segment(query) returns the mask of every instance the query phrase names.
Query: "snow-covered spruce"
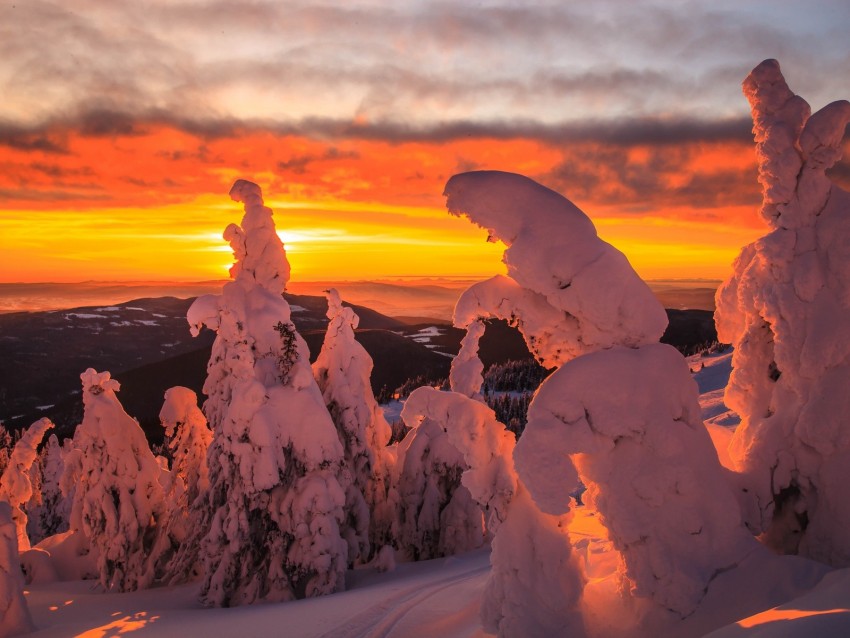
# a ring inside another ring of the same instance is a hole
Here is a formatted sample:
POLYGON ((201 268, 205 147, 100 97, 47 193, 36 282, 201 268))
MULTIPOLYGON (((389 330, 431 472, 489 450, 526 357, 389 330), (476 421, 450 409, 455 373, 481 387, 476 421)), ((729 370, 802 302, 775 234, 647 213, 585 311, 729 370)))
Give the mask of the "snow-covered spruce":
POLYGON ((165 502, 159 480, 160 468, 137 421, 124 411, 115 393, 121 386, 106 372, 99 373, 90 368, 81 375, 83 392, 84 416, 74 435, 75 445, 66 458, 64 484, 73 481, 76 485, 73 499, 70 528, 82 533, 97 556, 100 583, 105 589, 113 591, 129 591, 150 586, 156 578, 155 567, 159 559, 158 546, 165 517, 165 502))
POLYGON ((391 484, 391 475, 395 464, 394 449, 387 447, 392 431, 374 397, 370 383, 373 361, 366 351, 354 338, 359 319, 351 308, 343 306, 337 290, 331 289, 327 291, 329 324, 321 351, 312 367, 314 375, 335 425, 344 450, 344 462, 340 480, 346 495, 346 517, 341 532, 348 543, 348 564, 368 561, 383 546, 391 542, 391 529, 397 505, 397 494, 391 484))
POLYGON ((36 544, 47 537, 67 530, 70 516, 71 500, 63 495, 60 486, 64 465, 62 454, 62 449, 55 434, 50 434, 40 454, 38 463, 40 467, 41 477, 41 501, 37 506, 28 505, 27 509, 28 519, 27 530, 31 543, 36 544))
POLYGON ((166 390, 159 418, 165 432, 166 443, 173 459, 170 473, 162 473, 169 477, 164 486, 169 513, 166 534, 175 551, 174 555, 168 558, 170 562, 164 570, 174 581, 180 581, 195 574, 198 557, 198 542, 187 542, 192 535, 190 514, 191 508, 198 498, 205 498, 209 488, 209 476, 207 464, 207 452, 213 435, 202 412, 198 407, 196 393, 186 387, 176 386, 166 390))
POLYGON ((0 501, 0 636, 11 636, 32 632, 35 628, 32 622, 26 600, 24 596, 24 578, 19 557, 17 541, 17 525, 13 519, 11 506, 6 501, 0 501))
POLYGON ((462 473, 468 468, 461 453, 449 440, 445 420, 420 417, 409 405, 409 396, 401 415, 406 427, 412 428, 398 445, 398 457, 395 480, 399 497, 398 519, 393 527, 398 548, 411 560, 425 560, 471 550, 483 545, 485 538, 483 514, 481 509, 461 482, 462 473))
POLYGON ((541 386, 529 409, 529 425, 519 442, 514 456, 519 471, 535 500, 547 512, 560 515, 569 509, 569 488, 575 479, 563 480, 573 471, 567 459, 571 458, 588 488, 586 499, 599 513, 612 541, 621 554, 626 585, 635 596, 646 597, 683 617, 693 613, 715 576, 736 566, 757 544, 742 523, 738 505, 701 418, 696 387, 684 358, 674 348, 659 343, 634 349, 617 347, 577 358, 556 371, 541 386))
POLYGON ((212 435, 202 411, 198 408, 196 392, 181 386, 175 386, 165 391, 164 402, 159 415, 160 421, 165 431, 165 436, 172 458, 171 472, 184 483, 186 495, 186 504, 192 503, 198 496, 209 488, 209 478, 206 458, 212 435))
POLYGON ((200 599, 208 605, 231 606, 262 600, 275 601, 326 594, 343 589, 348 547, 340 535, 345 495, 338 479, 344 452, 309 365, 307 346, 290 321, 290 309, 282 295, 291 272, 282 243, 276 233, 271 210, 264 205, 259 186, 239 179, 230 191, 231 199, 244 203, 245 213, 240 226, 231 223, 223 233, 234 251, 235 263, 221 294, 198 297, 187 313, 193 335, 204 325, 217 331, 203 391, 209 396, 203 407, 214 435, 207 454, 210 488, 206 498, 196 500, 191 525, 196 533, 186 541, 199 543, 205 573, 200 599))
POLYGON ((30 543, 27 533, 27 520, 26 505, 33 497, 33 484, 31 476, 31 472, 38 457, 38 447, 47 431, 55 426, 48 418, 42 418, 30 425, 15 445, 11 453, 9 460, 0 480, 0 499, 10 504, 17 531, 17 544, 20 551, 24 551, 30 549, 30 543))
POLYGON ((493 171, 477 171, 453 176, 445 186, 446 204, 450 213, 466 217, 489 232, 490 237, 508 245, 503 257, 508 273, 474 285, 463 294, 455 309, 454 324, 462 328, 481 318, 502 318, 519 327, 530 349, 546 367, 554 367, 580 354, 616 345, 636 346, 657 341, 667 325, 666 315, 650 291, 633 270, 623 254, 599 238, 590 219, 566 198, 522 175, 493 171))
POLYGON ((466 467, 461 478, 461 483, 481 506, 484 512, 487 532, 494 532, 505 518, 507 507, 516 489, 517 480, 511 457, 515 439, 495 417, 493 411, 482 402, 474 400, 457 392, 443 392, 428 386, 416 389, 406 400, 401 416, 409 427, 419 428, 425 419, 436 423, 444 432, 447 440, 463 457, 466 467))
POLYGON ((846 392, 850 375, 850 194, 831 183, 824 172, 840 158, 842 137, 850 117, 850 102, 833 102, 811 116, 808 104, 789 89, 775 60, 765 60, 751 72, 742 86, 752 108, 763 201, 761 212, 772 231, 743 249, 734 264, 734 274, 718 289, 716 320, 720 340, 734 344, 733 371, 724 401, 743 418, 729 449, 749 501, 746 522, 771 547, 785 553, 797 553, 837 566, 850 566, 850 503, 845 492, 850 475, 850 393, 846 392))
POLYGON ((484 629, 502 636, 543 637, 557 635, 583 636, 581 617, 577 610, 583 584, 582 573, 566 537, 567 517, 550 516, 537 509, 517 477, 512 456, 516 440, 485 404, 456 392, 443 392, 430 387, 422 387, 413 392, 406 401, 402 416, 409 425, 429 420, 442 427, 450 444, 461 453, 467 466, 460 481, 485 513, 487 533, 496 533, 491 552, 492 574, 487 582, 481 610, 484 629))

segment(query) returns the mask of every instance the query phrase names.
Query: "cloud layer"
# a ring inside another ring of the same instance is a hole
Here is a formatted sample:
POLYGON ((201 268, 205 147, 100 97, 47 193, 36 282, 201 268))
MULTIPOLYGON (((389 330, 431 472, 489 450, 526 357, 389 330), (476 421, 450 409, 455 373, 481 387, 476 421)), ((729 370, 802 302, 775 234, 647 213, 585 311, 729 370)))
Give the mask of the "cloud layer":
POLYGON ((814 104, 826 101, 835 89, 848 88, 847 73, 837 73, 850 60, 850 8, 841 0, 732 2, 660 1, 572 3, 563 2, 481 3, 414 1, 391 3, 335 3, 201 0, 190 2, 29 1, 0 6, 0 91, 11 98, 0 103, 0 122, 31 125, 98 112, 139 116, 161 111, 184 121, 245 120, 284 123, 314 118, 335 121, 406 124, 415 128, 447 121, 486 123, 519 120, 545 124, 659 116, 676 120, 735 119, 746 113, 737 89, 741 78, 764 57, 778 57, 814 104))

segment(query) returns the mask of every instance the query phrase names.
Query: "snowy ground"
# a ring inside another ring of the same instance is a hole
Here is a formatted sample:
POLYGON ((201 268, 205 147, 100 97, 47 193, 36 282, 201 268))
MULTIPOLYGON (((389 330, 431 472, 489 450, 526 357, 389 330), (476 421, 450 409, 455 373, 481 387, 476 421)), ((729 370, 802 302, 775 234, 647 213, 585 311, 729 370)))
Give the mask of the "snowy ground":
POLYGON ((477 551, 462 556, 398 566, 394 572, 379 574, 372 569, 355 570, 348 575, 346 593, 282 604, 270 604, 228 609, 205 609, 196 602, 197 586, 168 587, 127 594, 104 594, 94 591, 89 582, 61 583, 32 587, 27 598, 37 628, 36 636, 105 636, 129 633, 140 636, 239 636, 243 638, 285 635, 291 638, 305 637, 352 638, 359 636, 466 636, 483 635, 478 629, 478 604, 489 567, 488 551, 477 551))
MULTIPOLYGON (((393 572, 380 573, 369 567, 348 572, 346 592, 311 600, 228 609, 205 609, 196 601, 198 584, 160 588, 129 594, 102 594, 87 581, 35 585, 28 587, 27 600, 37 629, 36 636, 106 636, 130 634, 141 636, 231 636, 348 637, 460 637, 483 636, 478 619, 478 605, 489 570, 488 550, 480 550, 460 556, 398 566, 393 572)), ((829 573, 819 585, 801 597, 736 622, 711 634, 713 638, 765 638, 788 636, 844 637, 850 635, 850 569, 829 573)), ((731 369, 731 352, 688 359, 701 393, 702 410, 716 443, 727 441, 738 418, 722 404, 722 391, 731 369)), ((594 571, 587 576, 598 580, 616 568, 614 555, 593 512, 579 508, 571 526, 571 540, 580 553, 593 556, 594 571)), ((714 609, 700 610, 702 617, 728 617, 741 601, 729 600, 721 589, 705 600, 714 609)), ((781 577, 766 562, 764 571, 755 570, 757 579, 777 579, 775 591, 782 590, 781 577)))

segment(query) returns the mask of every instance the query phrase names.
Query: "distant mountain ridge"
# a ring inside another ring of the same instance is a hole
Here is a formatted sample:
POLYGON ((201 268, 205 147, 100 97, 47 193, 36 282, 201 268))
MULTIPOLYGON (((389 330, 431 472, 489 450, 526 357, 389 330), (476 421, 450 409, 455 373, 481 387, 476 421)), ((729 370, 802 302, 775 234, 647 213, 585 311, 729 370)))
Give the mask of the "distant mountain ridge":
MULTIPOLYGON (((123 384, 119 397, 129 414, 137 418, 153 441, 161 437, 157 416, 167 387, 185 385, 201 395, 214 334, 205 329, 196 340, 190 336, 185 315, 193 300, 162 297, 135 300, 112 306, 97 306, 36 313, 13 313, 0 316, 0 407, 0 420, 10 429, 25 428, 43 415, 55 420, 60 436, 69 436, 82 416, 79 375, 88 367, 111 372, 123 384)), ((410 379, 421 377, 429 382, 446 378, 464 332, 438 319, 390 317, 363 306, 351 305, 361 319, 356 337, 373 359, 372 387, 376 394, 385 388, 392 391, 410 379)), ((717 338, 711 312, 668 310, 670 325, 662 340, 687 353, 717 338)), ((327 323, 325 298, 313 295, 285 295, 292 309, 292 320, 306 341, 313 361, 321 348, 327 323)), ((480 357, 486 365, 531 357, 519 332, 502 321, 490 322, 480 345, 480 357)))

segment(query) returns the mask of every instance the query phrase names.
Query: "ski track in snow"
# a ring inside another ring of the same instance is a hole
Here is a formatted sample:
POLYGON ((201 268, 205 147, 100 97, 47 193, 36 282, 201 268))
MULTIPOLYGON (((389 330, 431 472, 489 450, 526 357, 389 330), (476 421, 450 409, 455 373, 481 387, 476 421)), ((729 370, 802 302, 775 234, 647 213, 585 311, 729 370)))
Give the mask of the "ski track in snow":
MULTIPOLYGON (((388 638, 394 635, 395 628, 424 602, 455 585, 465 581, 469 581, 489 571, 490 567, 489 563, 471 568, 461 573, 445 576, 424 585, 419 581, 413 581, 398 592, 358 614, 331 630, 322 634, 320 638, 388 638)), ((411 636, 408 632, 397 635, 411 636)))

